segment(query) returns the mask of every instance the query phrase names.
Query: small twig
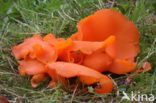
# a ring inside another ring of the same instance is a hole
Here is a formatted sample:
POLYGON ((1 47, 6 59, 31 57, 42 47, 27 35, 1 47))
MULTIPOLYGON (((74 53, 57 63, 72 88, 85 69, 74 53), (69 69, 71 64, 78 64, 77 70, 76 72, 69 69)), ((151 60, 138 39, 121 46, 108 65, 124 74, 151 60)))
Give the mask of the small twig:
POLYGON ((39 91, 35 91, 30 89, 19 87, 14 87, 14 88, 22 90, 27 91, 30 93, 35 93, 39 94, 43 96, 45 96, 45 94, 43 92, 39 91))
POLYGON ((22 97, 13 92, 8 88, 3 88, 5 87, 1 86, 1 89, 17 97, 22 97))
POLYGON ((15 73, 15 70, 11 63, 9 59, 8 58, 8 62, 13 72, 15 73))
POLYGON ((10 75, 21 76, 19 74, 6 72, 0 72, 0 75, 10 75))
POLYGON ((113 82, 117 89, 117 96, 119 96, 118 85, 117 84, 111 76, 110 77, 111 74, 108 75, 108 76, 113 82))
POLYGON ((153 74, 151 87, 151 95, 152 93, 155 82, 156 68, 153 74))
POLYGON ((77 91, 78 84, 77 84, 74 90, 72 95, 71 102, 72 103, 73 100, 75 95, 76 89, 77 91))
POLYGON ((62 8, 62 10, 63 14, 71 20, 74 21, 79 21, 77 20, 76 20, 70 16, 66 13, 65 12, 62 8))

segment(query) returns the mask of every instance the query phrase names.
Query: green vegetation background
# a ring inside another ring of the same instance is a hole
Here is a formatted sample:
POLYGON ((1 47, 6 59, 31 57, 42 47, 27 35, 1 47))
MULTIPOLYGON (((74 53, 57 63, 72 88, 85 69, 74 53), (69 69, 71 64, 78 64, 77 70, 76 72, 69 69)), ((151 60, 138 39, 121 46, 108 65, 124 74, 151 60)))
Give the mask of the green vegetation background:
MULTIPOLYGON (((101 103, 106 102, 104 103, 115 102, 121 102, 122 95, 121 91, 124 91, 130 94, 132 90, 137 94, 139 90, 143 95, 144 93, 148 94, 153 93, 156 97, 156 0, 0 0, 0 94, 8 98, 11 102, 22 103, 53 103, 57 102, 62 103, 66 103, 70 102, 77 103, 83 102, 94 103, 96 102, 101 103), (35 33, 37 33, 43 36, 49 33, 53 33, 57 37, 62 37, 67 38, 73 33, 77 31, 76 26, 77 22, 98 10, 105 8, 111 8, 116 10, 120 12, 126 16, 130 20, 134 22, 139 29, 141 38, 139 43, 141 51, 136 60, 139 66, 145 61, 149 61, 152 65, 152 69, 147 72, 143 73, 134 76, 134 79, 130 85, 125 85, 124 80, 130 75, 125 75, 114 79, 117 83, 124 82, 119 86, 115 86, 114 90, 111 94, 107 95, 99 95, 94 93, 91 85, 89 88, 78 83, 76 83, 80 85, 78 87, 69 85, 66 87, 59 85, 55 88, 51 89, 46 88, 48 82, 47 80, 36 89, 32 88, 30 84, 30 76, 19 76, 17 68, 18 65, 14 57, 11 55, 12 47, 22 42, 25 38, 30 37, 35 33), (86 91, 88 88, 89 92, 86 91)), ((129 101, 124 100, 123 103, 129 103, 129 101)))

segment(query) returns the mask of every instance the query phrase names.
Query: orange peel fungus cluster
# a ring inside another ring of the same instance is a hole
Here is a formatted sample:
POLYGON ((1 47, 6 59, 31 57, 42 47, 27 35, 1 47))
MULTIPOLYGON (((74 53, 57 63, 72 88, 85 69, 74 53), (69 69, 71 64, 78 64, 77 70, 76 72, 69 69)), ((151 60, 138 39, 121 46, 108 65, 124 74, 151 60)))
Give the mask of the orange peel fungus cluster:
MULTIPOLYGON (((54 34, 49 34, 42 38, 40 35, 36 34, 35 33, 33 37, 25 39, 23 43, 13 47, 13 53, 15 57, 18 61, 19 65, 18 69, 21 75, 32 75, 31 83, 33 87, 37 87, 39 83, 43 81, 48 75, 51 79, 50 84, 56 84, 59 80, 64 83, 67 78, 78 77, 80 81, 84 84, 89 85, 96 83, 100 83, 100 88, 95 86, 94 91, 99 94, 104 93, 108 93, 112 92, 113 88, 113 81, 108 77, 101 73, 107 71, 118 74, 123 74, 128 73, 134 70, 136 66, 136 64, 134 60, 137 55, 139 51, 139 45, 138 47, 139 37, 139 33, 135 25, 124 16, 120 13, 114 10, 110 9, 104 9, 98 11, 93 14, 82 20, 77 24, 78 32, 74 34, 66 40, 63 38, 55 38, 54 34)), ((148 64, 148 68, 150 68, 150 64, 148 64)), ((142 72, 141 70, 137 72, 142 72)))

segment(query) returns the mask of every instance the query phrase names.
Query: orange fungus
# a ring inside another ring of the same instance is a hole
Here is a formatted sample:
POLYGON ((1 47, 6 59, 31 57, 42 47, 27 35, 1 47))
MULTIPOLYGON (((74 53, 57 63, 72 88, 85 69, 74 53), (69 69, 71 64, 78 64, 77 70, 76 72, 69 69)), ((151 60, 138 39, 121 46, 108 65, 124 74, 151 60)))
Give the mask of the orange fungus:
MULTIPOLYGON (((21 75, 32 75, 31 83, 32 87, 36 88, 45 78, 50 77, 51 79, 50 83, 49 83, 48 87, 52 87, 56 86, 58 82, 65 83, 67 78, 77 77, 83 84, 90 85, 97 83, 100 85, 94 88, 95 92, 100 94, 103 93, 108 93, 112 92, 113 88, 113 84, 112 80, 105 75, 101 73, 107 71, 118 74, 123 74, 128 73, 132 71, 137 67, 136 65, 135 58, 139 52, 139 44, 138 46, 139 38, 139 32, 135 25, 124 16, 120 13, 114 10, 110 9, 104 9, 98 11, 93 14, 81 20, 77 25, 78 31, 71 36, 71 37, 66 39, 62 38, 56 38, 53 34, 49 34, 42 38, 40 35, 36 34, 35 33, 33 37, 25 39, 23 43, 13 47, 13 53, 19 64, 18 70, 21 75)), ((137 71, 138 73, 149 70, 151 66, 149 62, 145 62, 143 65, 143 69, 138 69, 137 71)))
POLYGON ((60 62, 54 62, 56 63, 51 63, 47 65, 48 70, 47 70, 49 74, 53 73, 54 70, 58 75, 59 75, 66 78, 77 77, 79 77, 81 82, 85 84, 90 85, 97 82, 100 82, 101 86, 101 88, 95 88, 95 92, 100 93, 108 93, 112 91, 113 89, 113 83, 107 76, 103 75, 100 73, 87 67, 72 63, 60 62))
POLYGON ((112 48, 108 48, 107 51, 114 52, 116 52, 116 57, 113 61, 112 65, 109 66, 111 72, 119 74, 123 74, 131 71, 135 68, 134 64, 134 59, 138 53, 139 52, 139 48, 138 44, 139 40, 139 33, 135 25, 124 16, 120 13, 114 10, 110 9, 104 9, 96 12, 92 15, 82 20, 77 24, 78 32, 72 35, 71 37, 73 40, 80 41, 103 41, 107 39, 108 37, 112 35, 115 36, 116 40, 116 51, 112 50, 112 48), (127 60, 123 59, 126 58, 127 58, 127 60), (118 66, 117 67, 117 68, 114 67, 118 66))

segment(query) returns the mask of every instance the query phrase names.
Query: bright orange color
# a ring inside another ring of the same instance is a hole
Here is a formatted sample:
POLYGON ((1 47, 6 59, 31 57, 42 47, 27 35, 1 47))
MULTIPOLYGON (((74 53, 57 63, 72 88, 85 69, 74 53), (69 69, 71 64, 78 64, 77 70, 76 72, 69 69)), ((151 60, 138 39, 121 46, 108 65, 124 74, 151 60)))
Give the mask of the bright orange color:
POLYGON ((57 40, 54 35, 50 33, 50 34, 47 35, 42 39, 52 45, 54 45, 57 41, 57 40))
MULTIPOLYGON (((101 72, 108 71, 110 68, 111 63, 112 65, 113 60, 116 56, 116 41, 115 36, 111 36, 109 37, 104 41, 102 46, 90 54, 85 56, 84 60, 82 64, 85 66, 89 67, 97 71, 101 72)), ((86 46, 87 48, 87 45, 86 46)))
POLYGON ((38 75, 34 75, 31 80, 31 83, 32 87, 36 88, 42 81, 43 83, 43 80, 48 76, 45 74, 36 74, 38 75))
POLYGON ((112 58, 108 55, 105 53, 104 53, 95 52, 91 55, 86 56, 83 62, 83 65, 91 68, 97 71, 102 72, 110 70, 109 69, 109 67, 112 63, 112 58))
MULTIPOLYGON (((107 39, 110 35, 114 35, 116 38, 116 59, 118 60, 114 60, 111 66, 109 67, 113 73, 122 74, 129 72, 133 69, 134 69, 134 63, 130 63, 133 62, 134 62, 134 58, 135 58, 139 51, 139 45, 138 47, 139 37, 139 33, 137 29, 134 24, 126 19, 127 18, 120 13, 114 10, 110 9, 104 9, 96 12, 92 15, 82 20, 77 24, 78 32, 72 35, 71 37, 73 40, 84 41, 103 41, 107 39), (117 69, 113 68, 117 66, 117 69), (127 60, 123 59, 126 58, 127 58, 127 60), (120 71, 122 72, 117 72, 120 71)), ((110 50, 111 49, 107 50, 110 51, 110 50)))
POLYGON ((101 49, 102 52, 102 50, 105 51, 109 55, 114 58, 116 56, 115 47, 116 49, 115 45, 116 46, 115 40, 116 42, 115 37, 116 36, 112 36, 108 37, 105 41, 101 42, 96 42, 82 41, 73 41, 74 44, 73 45, 71 49, 71 51, 79 51, 79 50, 83 53, 88 55, 91 54, 96 51, 101 49), (113 45, 113 49, 112 47, 113 45))
MULTIPOLYGON (((78 32, 74 34, 66 40, 63 38, 56 38, 53 34, 49 34, 42 38, 40 35, 36 34, 32 37, 24 40, 24 42, 18 45, 13 47, 13 51, 14 55, 18 62, 20 64, 18 68, 21 75, 32 75, 31 83, 32 87, 36 88, 43 80, 49 76, 51 80, 48 87, 52 87, 56 86, 59 81, 65 84, 67 78, 78 77, 83 84, 89 85, 100 82, 100 88, 96 87, 94 90, 95 92, 100 94, 103 93, 110 93, 113 89, 113 83, 111 79, 101 73, 107 71, 118 74, 123 74, 128 73, 132 71, 136 68, 135 58, 139 51, 139 45, 138 47, 139 37, 139 33, 135 25, 124 16, 120 13, 114 10, 108 9, 104 9, 96 12, 93 15, 89 16, 82 20, 77 24, 78 32)), ((139 73, 150 69, 151 67, 150 63, 147 62, 143 64, 143 70, 139 69, 136 71, 139 73)))
POLYGON ((63 38, 55 38, 55 36, 54 35, 50 33, 50 34, 47 35, 42 39, 47 42, 53 46, 54 46, 56 42, 65 41, 65 39, 63 38))
POLYGON ((44 73, 46 72, 45 69, 45 65, 42 63, 34 59, 32 59, 28 58, 28 59, 20 61, 17 62, 20 64, 18 68, 19 71, 21 75, 26 75, 24 74, 33 75, 44 73))
POLYGON ((54 48, 50 46, 50 44, 42 40, 42 37, 36 34, 31 38, 25 39, 24 42, 17 46, 14 46, 13 48, 13 52, 16 58, 17 59, 21 59, 25 58, 24 59, 29 56, 30 58, 35 59, 35 58, 41 62, 45 63, 52 62, 56 61, 57 57, 57 56, 56 52, 54 48))
POLYGON ((135 69, 136 63, 134 62, 129 62, 125 60, 117 59, 115 60, 114 60, 112 64, 110 69, 108 70, 111 72, 118 74, 123 74, 133 71, 135 69))
POLYGON ((100 73, 87 67, 72 63, 60 62, 54 62, 56 63, 51 63, 47 65, 47 67, 49 75, 51 75, 51 73, 55 72, 60 76, 68 78, 75 77, 79 77, 81 82, 85 84, 90 85, 94 83, 100 82, 101 88, 102 89, 97 88, 96 86, 95 91, 95 92, 100 93, 108 93, 112 91, 113 89, 113 83, 107 76, 103 75, 100 73))
POLYGON ((69 38, 69 39, 62 41, 56 42, 55 45, 54 45, 58 54, 58 59, 62 61, 70 62, 70 58, 69 55, 70 49, 73 44, 72 40, 69 38))

